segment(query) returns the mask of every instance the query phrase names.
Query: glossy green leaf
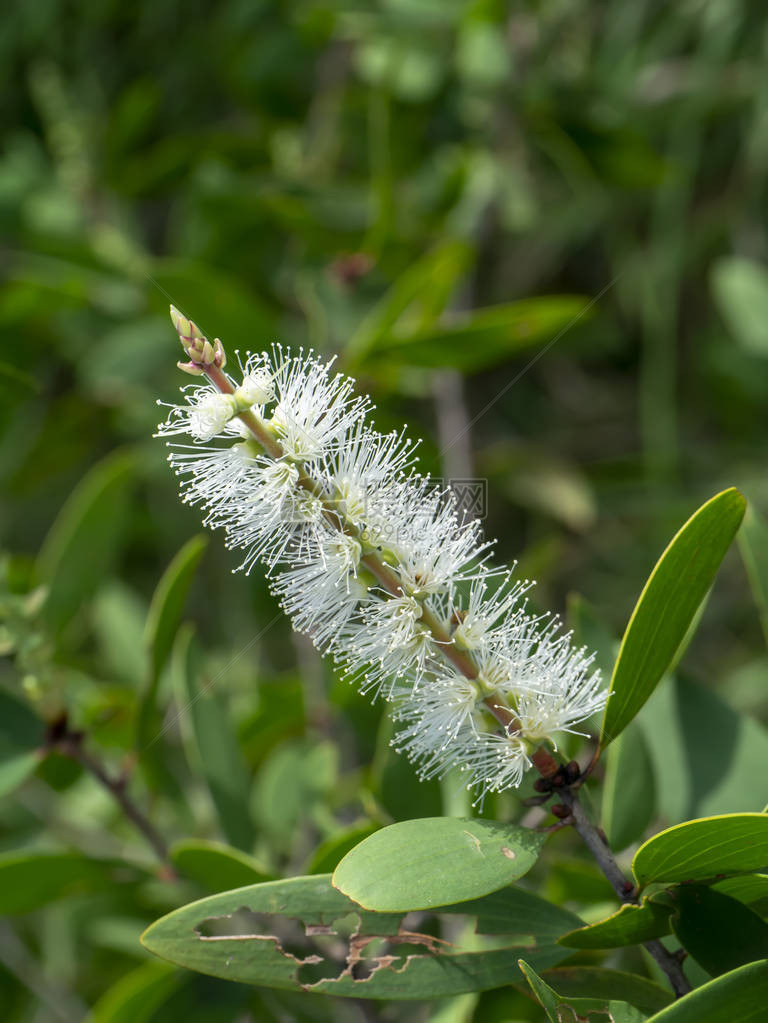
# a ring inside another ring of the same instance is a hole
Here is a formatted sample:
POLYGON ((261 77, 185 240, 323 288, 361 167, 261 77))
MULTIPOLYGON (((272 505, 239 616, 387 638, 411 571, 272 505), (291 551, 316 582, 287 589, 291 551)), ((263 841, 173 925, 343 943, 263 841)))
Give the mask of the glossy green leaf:
POLYGON ((183 974, 161 962, 148 962, 125 974, 100 997, 87 1018, 86 1023, 148 1023, 155 1018, 157 1012, 185 980, 183 974))
POLYGON ((659 814, 671 825, 695 818, 731 812, 749 812, 762 805, 768 797, 768 775, 764 769, 768 758, 768 731, 758 721, 733 709, 711 688, 683 679, 670 679, 655 691, 636 721, 642 728, 653 765, 659 814))
POLYGON ((756 959, 768 958, 768 923, 742 903, 723 893, 701 885, 687 885, 676 888, 672 895, 676 908, 672 921, 674 932, 683 946, 710 975, 718 976, 756 959))
POLYGON ((554 988, 562 996, 599 998, 607 1001, 617 999, 626 1001, 642 1011, 648 1013, 657 1012, 672 1002, 673 996, 669 990, 650 980, 632 973, 598 967, 578 966, 561 966, 541 972, 541 978, 554 988))
POLYGON ((735 255, 720 258, 714 265, 711 276, 713 296, 723 318, 733 336, 745 350, 756 355, 768 356, 768 335, 764 326, 768 320, 768 269, 763 265, 745 257, 735 255))
POLYGON ((177 842, 169 849, 170 858, 180 873, 197 882, 210 892, 215 893, 262 882, 270 879, 270 874, 259 862, 238 849, 216 842, 199 839, 190 839, 177 842))
POLYGON ((548 1019, 554 1023, 600 1023, 607 1018, 614 1023, 640 1023, 647 1018, 646 1013, 622 1000, 618 1000, 588 997, 575 997, 558 993, 538 975, 529 963, 521 959, 518 964, 538 1002, 545 1010, 548 1019))
POLYGON ((698 880, 714 879, 721 875, 757 872, 768 863, 768 814, 753 813, 724 815, 686 822, 661 832, 650 839, 639 848, 633 860, 633 871, 638 884, 643 887, 653 882, 676 883, 698 880))
MULTIPOLYGON (((468 951, 412 929, 400 934, 404 914, 368 913, 330 885, 330 875, 316 875, 266 883, 210 897, 180 908, 152 924, 141 940, 152 953, 186 968, 240 982, 287 990, 300 990, 358 998, 414 999, 447 997, 521 980, 513 964, 521 954, 540 969, 557 964, 568 954, 547 939, 528 934, 525 941, 500 948, 496 939, 492 948, 468 951)), ((438 915, 465 914, 465 904, 440 909, 438 915)))
POLYGON ((607 756, 601 813, 601 823, 611 849, 615 852, 619 852, 641 837, 653 818, 655 810, 655 787, 653 767, 642 730, 633 721, 609 748, 607 756))
POLYGON ((665 935, 671 932, 670 916, 671 908, 645 899, 641 905, 624 905, 615 913, 601 921, 568 933, 560 938, 559 943, 569 948, 588 949, 607 949, 643 943, 665 935))
POLYGON ((111 455, 93 467, 75 488, 59 513, 45 540, 38 562, 39 578, 49 588, 43 611, 54 629, 63 626, 96 589, 105 574, 114 555, 128 508, 128 497, 135 472, 135 455, 123 451, 111 455))
POLYGON ((701 603, 713 582, 718 569, 738 529, 745 510, 745 499, 734 487, 708 500, 680 529, 659 559, 638 600, 624 635, 611 680, 611 693, 603 718, 600 741, 603 748, 616 738, 642 707, 672 662, 701 603))
POLYGON ((760 960, 739 968, 701 986, 651 1017, 647 1023, 763 1023, 768 1002, 768 960, 760 960))
POLYGON ((200 771, 208 787, 226 838, 232 845, 248 850, 253 844, 254 830, 249 811, 251 777, 221 695, 212 682, 204 679, 201 662, 191 627, 184 627, 179 632, 174 652, 174 677, 178 692, 183 731, 190 757, 195 769, 200 771))
POLYGON ((739 546, 746 569, 766 640, 768 643, 768 522, 751 505, 747 510, 742 527, 739 533, 739 546))
POLYGON ((343 859, 333 874, 333 885, 365 908, 381 912, 399 912, 452 904, 484 895, 513 882, 525 874, 536 862, 546 836, 526 828, 499 824, 488 820, 438 817, 399 822, 382 829, 363 841, 343 859))
POLYGON ((543 342, 551 341, 562 331, 577 320, 585 320, 591 316, 588 298, 576 295, 550 295, 477 310, 457 317, 450 323, 424 331, 390 336, 378 342, 376 356, 385 355, 389 363, 432 368, 448 367, 469 373, 485 369, 543 342))

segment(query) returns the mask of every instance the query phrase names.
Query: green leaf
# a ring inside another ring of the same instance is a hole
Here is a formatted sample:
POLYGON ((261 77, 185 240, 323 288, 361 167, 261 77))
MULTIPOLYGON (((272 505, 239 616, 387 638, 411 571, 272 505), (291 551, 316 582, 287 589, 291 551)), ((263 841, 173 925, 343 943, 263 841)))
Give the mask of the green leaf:
POLYGON ((702 601, 706 595, 744 515, 745 499, 734 487, 709 499, 681 528, 659 559, 638 600, 623 638, 610 685, 611 694, 606 707, 601 730, 600 744, 603 749, 619 735, 644 704, 672 662, 702 601))
POLYGON ((370 352, 379 348, 384 340, 391 335, 398 322, 408 310, 417 307, 417 321, 422 329, 432 324, 445 307, 460 275, 464 273, 471 261, 471 249, 463 241, 449 240, 429 251, 400 276, 383 298, 368 313, 348 342, 345 353, 350 365, 355 365, 370 352))
POLYGON ((735 899, 702 885, 686 885, 675 889, 672 894, 677 910, 672 919, 673 929, 680 942, 699 964, 712 976, 718 976, 746 963, 768 956, 768 926, 759 915, 735 899))
MULTIPOLYGON (((110 863, 90 859, 77 853, 31 850, 0 854, 0 914, 17 914, 29 912, 67 895, 103 889, 110 886, 110 863)), ((125 871, 125 864, 118 865, 125 871)))
POLYGON ((241 851, 221 843, 199 839, 177 841, 169 850, 170 858, 180 873, 200 884, 210 892, 215 893, 270 880, 270 874, 259 862, 241 851))
POLYGON ((650 1018, 648 1023, 763 1023, 768 1002, 768 961, 762 960, 749 964, 702 985, 650 1018))
POLYGON ((768 874, 751 874, 724 879, 716 883, 712 886, 714 890, 719 891, 748 905, 756 912, 762 916, 768 915, 768 874))
POLYGON ((308 874, 318 874, 332 872, 344 856, 366 838, 378 830, 379 826, 375 824, 366 824, 361 826, 345 830, 323 841, 315 850, 306 868, 308 874))
POLYGON ((741 256, 730 256, 719 259, 712 268, 711 281, 713 296, 721 314, 733 336, 747 352, 757 355, 768 355, 768 333, 765 326, 768 321, 768 271, 763 265, 741 256))
POLYGON ((768 522, 751 506, 747 509, 742 527, 739 533, 739 546, 755 601, 757 605, 764 635, 768 644, 768 522))
POLYGON ((673 995, 659 984, 640 976, 622 971, 595 967, 573 966, 562 966, 542 972, 541 978, 553 987, 563 996, 600 998, 605 1000, 622 999, 644 1012, 649 1013, 657 1012, 673 1001, 673 995))
POLYGON ((35 770, 43 755, 39 748, 43 744, 45 730, 44 723, 26 704, 7 691, 0 688, 0 797, 8 794, 16 788, 35 770))
POLYGON ((200 659, 193 636, 194 630, 188 625, 179 631, 174 651, 174 675, 179 694, 180 712, 184 725, 183 732, 193 766, 201 772, 208 787, 226 838, 233 845, 246 850, 253 846, 254 831, 249 812, 251 777, 220 695, 212 683, 202 684, 200 659))
POLYGON ((456 316, 452 323, 422 331, 399 335, 392 334, 379 340, 375 355, 386 356, 388 365, 398 364, 430 368, 447 367, 468 373, 481 371, 541 343, 554 340, 558 334, 578 319, 585 320, 591 316, 588 298, 576 295, 549 295, 491 307, 456 316))
POLYGON ((645 899, 641 905, 624 905, 615 913, 603 920, 596 923, 565 934, 558 940, 560 944, 569 948, 588 949, 607 949, 643 943, 671 933, 670 914, 672 908, 645 899))
POLYGON ((659 812, 670 825, 694 818, 732 812, 751 812, 768 797, 768 776, 764 770, 768 758, 768 732, 758 721, 734 710, 711 688, 681 679, 670 679, 655 691, 638 717, 653 763, 659 812))
POLYGON ((545 1010, 548 1018, 553 1023, 601 1023, 607 1018, 614 1023, 639 1023, 646 1019, 646 1014, 626 1001, 598 998, 586 998, 561 995, 548 985, 527 962, 521 959, 518 964, 529 984, 537 1000, 545 1010))
POLYGON ((635 854, 632 866, 637 883, 642 887, 654 882, 675 883, 716 878, 721 875, 757 872, 768 863, 768 815, 758 813, 725 815, 686 822, 661 832, 644 843, 635 854))
POLYGON ((601 811, 602 825, 608 839, 609 845, 614 852, 619 852, 640 838, 653 818, 655 809, 655 787, 653 767, 643 733, 634 721, 611 746, 607 754, 605 780, 601 811))
MULTIPOLYGON (((494 987, 521 979, 513 965, 520 954, 540 970, 560 962, 567 954, 547 939, 528 935, 525 943, 490 948, 470 951, 410 929, 403 931, 403 914, 369 913, 331 886, 329 874, 266 883, 210 897, 181 908, 153 923, 141 938, 147 950, 180 966, 230 980, 268 987, 354 997, 399 999, 438 998, 494 987)), ((465 904, 439 909, 439 916, 465 915, 465 904)))
POLYGON ((437 817, 400 822, 382 829, 363 841, 344 858, 333 874, 333 885, 365 908, 383 912, 407 911, 451 904, 474 898, 499 889, 523 876, 536 862, 546 836, 523 827, 499 824, 488 820, 437 817))
POLYGON ((86 1019, 86 1023, 150 1023, 156 1013, 185 980, 184 975, 161 962, 148 962, 124 975, 101 996, 86 1019))
POLYGON ((477 932, 486 935, 534 935, 539 943, 555 943, 564 932, 581 925, 582 921, 575 913, 514 885, 510 885, 476 900, 470 900, 456 905, 460 911, 477 917, 477 932))
POLYGON ((41 754, 35 751, 17 753, 0 760, 0 798, 12 792, 30 776, 40 762, 41 754))
POLYGON ((149 653, 151 672, 154 679, 159 676, 169 657, 181 619, 188 591, 198 564, 206 548, 208 541, 207 536, 199 535, 188 540, 174 557, 166 569, 156 587, 151 602, 145 626, 145 644, 149 653))
POLYGON ((46 538, 38 560, 38 576, 49 588, 43 611, 52 628, 61 628, 92 594, 107 572, 122 530, 128 506, 128 496, 135 471, 135 456, 129 452, 118 452, 97 463, 76 486, 58 515, 46 538))
POLYGON ((187 594, 196 569, 208 542, 205 536, 196 536, 187 541, 174 557, 155 588, 145 625, 144 642, 149 661, 149 679, 139 708, 137 743, 141 749, 151 741, 151 730, 156 727, 155 704, 160 676, 170 654, 182 616, 187 594))
POLYGON ((331 742, 300 739, 284 742, 273 750, 261 766, 256 779, 251 802, 254 818, 274 844, 287 851, 291 851, 298 830, 314 819, 319 825, 324 823, 318 815, 337 783, 338 775, 338 748, 331 742))

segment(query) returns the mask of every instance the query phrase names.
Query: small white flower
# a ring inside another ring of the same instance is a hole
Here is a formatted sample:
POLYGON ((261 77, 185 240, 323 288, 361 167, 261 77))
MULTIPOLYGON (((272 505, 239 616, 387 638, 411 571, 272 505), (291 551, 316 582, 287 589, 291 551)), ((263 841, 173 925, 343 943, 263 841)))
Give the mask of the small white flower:
POLYGON ((179 406, 171 406, 171 411, 166 421, 158 426, 158 435, 187 434, 197 441, 207 442, 220 435, 224 434, 228 426, 237 413, 237 406, 232 395, 220 393, 207 385, 183 388, 186 404, 179 406))
POLYGON ((353 396, 353 380, 340 374, 330 375, 334 359, 324 364, 309 353, 305 356, 301 351, 295 356, 275 345, 273 350, 276 366, 273 374, 274 388, 277 404, 269 421, 287 457, 297 461, 312 460, 337 447, 346 432, 362 421, 370 406, 367 398, 353 396))
POLYGON ((263 405, 273 402, 275 396, 275 388, 272 375, 265 367, 255 366, 244 377, 242 382, 235 392, 236 401, 244 406, 263 405))

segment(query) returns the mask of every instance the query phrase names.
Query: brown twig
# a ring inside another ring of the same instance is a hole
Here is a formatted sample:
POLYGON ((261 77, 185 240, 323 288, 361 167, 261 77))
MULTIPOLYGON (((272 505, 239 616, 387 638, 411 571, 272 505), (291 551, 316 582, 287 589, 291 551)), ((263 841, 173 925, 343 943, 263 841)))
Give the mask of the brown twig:
MULTIPOLYGON (((623 903, 638 905, 639 899, 632 883, 628 881, 615 859, 611 850, 597 828, 588 817, 576 793, 568 786, 557 792, 562 802, 570 811, 570 821, 618 896, 623 903)), ((679 958, 674 954, 669 952, 658 939, 644 943, 644 946, 668 978, 676 997, 680 997, 690 991, 691 987, 682 969, 679 958)))
POLYGON ((128 793, 125 776, 111 777, 101 763, 84 748, 84 736, 82 732, 71 730, 64 719, 55 724, 50 730, 49 747, 76 761, 104 787, 118 804, 125 815, 145 838, 165 867, 172 870, 167 844, 154 826, 139 808, 128 793))

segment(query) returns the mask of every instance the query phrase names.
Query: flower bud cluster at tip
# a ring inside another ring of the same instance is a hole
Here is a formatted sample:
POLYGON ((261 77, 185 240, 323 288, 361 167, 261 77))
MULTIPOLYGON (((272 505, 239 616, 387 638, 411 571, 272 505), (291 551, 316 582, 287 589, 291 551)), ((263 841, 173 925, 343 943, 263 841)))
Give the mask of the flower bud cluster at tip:
POLYGON ((215 339, 213 343, 209 342, 194 322, 183 316, 175 306, 170 305, 170 314, 172 322, 179 336, 180 341, 189 359, 189 362, 177 362, 178 368, 187 373, 194 376, 202 376, 205 372, 205 367, 214 366, 222 369, 226 364, 226 356, 220 339, 215 339))
MULTIPOLYGON (((592 716, 607 698, 587 650, 575 648, 554 617, 533 615, 526 601, 531 584, 488 564, 490 544, 483 540, 478 521, 463 519, 449 490, 439 488, 415 470, 415 446, 400 431, 382 435, 369 424, 370 400, 354 394, 353 381, 313 354, 273 345, 270 351, 237 358, 239 374, 225 377, 226 392, 205 377, 182 388, 184 403, 172 405, 157 434, 173 437, 169 459, 181 482, 183 500, 204 510, 204 524, 224 529, 227 546, 243 551, 242 571, 263 563, 272 589, 297 630, 309 634, 320 650, 331 654, 362 693, 390 701, 398 730, 391 744, 416 764, 422 778, 440 777, 457 768, 480 797, 519 785, 534 748, 592 716), (396 583, 387 589, 371 568, 373 558, 396 583), (502 728, 493 712, 495 700, 515 724, 502 728), (255 437, 267 437, 270 453, 255 437)), ((172 308, 172 320, 193 365, 201 370, 224 365, 221 342, 210 345, 194 323, 172 308)))

